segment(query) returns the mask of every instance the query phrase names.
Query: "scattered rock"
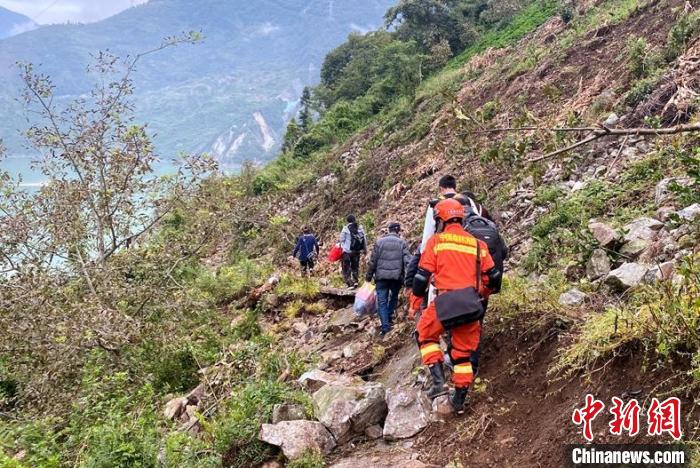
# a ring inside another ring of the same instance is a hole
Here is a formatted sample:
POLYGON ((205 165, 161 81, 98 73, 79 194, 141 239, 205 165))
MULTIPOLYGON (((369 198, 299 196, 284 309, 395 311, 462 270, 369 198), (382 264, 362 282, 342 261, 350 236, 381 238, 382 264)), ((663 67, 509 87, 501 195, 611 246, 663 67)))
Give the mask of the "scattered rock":
POLYGON ((306 416, 303 405, 283 403, 285 404, 276 404, 273 408, 272 419, 272 423, 276 424, 283 421, 304 420, 306 416))
POLYGON ((447 417, 453 414, 453 409, 449 399, 449 395, 444 395, 433 399, 432 404, 432 412, 435 419, 442 420, 447 417))
POLYGON ((651 242, 647 240, 641 239, 634 239, 624 244, 620 249, 619 253, 629 260, 634 260, 637 258, 650 246, 651 242))
POLYGON ((343 357, 347 358, 351 358, 356 356, 366 349, 369 343, 363 342, 355 342, 345 346, 343 349, 343 357))
POLYGON ((522 188, 523 187, 530 188, 534 186, 534 177, 531 175, 530 175, 524 179, 521 183, 522 188))
POLYGON ((297 334, 302 335, 306 333, 309 329, 308 325, 302 321, 298 321, 293 323, 291 327, 297 334))
POLYGON ((565 292, 560 295, 558 300, 559 304, 566 306, 572 307, 582 305, 586 298, 586 294, 576 288, 573 288, 565 292))
POLYGON ((655 219, 665 223, 665 222, 669 220, 671 214, 675 213, 677 211, 671 206, 663 206, 659 208, 658 208, 656 212, 655 213, 655 219))
POLYGON ((657 206, 660 206, 671 200, 673 197, 673 193, 670 189, 672 182, 681 186, 688 186, 691 182, 689 178, 663 178, 657 185, 655 189, 655 202, 657 206))
POLYGON ((387 394, 388 414, 385 421, 383 435, 385 439, 392 440, 409 438, 417 434, 430 424, 431 416, 431 403, 420 389, 412 388, 398 388, 388 390, 387 394))
POLYGON ((188 397, 178 397, 170 400, 166 405, 164 411, 164 415, 165 419, 169 420, 173 420, 180 417, 185 411, 188 404, 188 397))
POLYGON ((276 424, 263 424, 259 435, 259 439, 264 442, 280 447, 285 455, 288 459, 294 459, 299 457, 309 450, 315 450, 320 452, 325 455, 329 453, 335 448, 336 444, 330 432, 320 422, 312 421, 299 420, 297 421, 283 421, 276 424))
POLYGON ((692 248, 696 245, 696 241, 695 236, 689 234, 685 234, 678 239, 678 247, 682 249, 687 249, 692 248))
POLYGON ((619 116, 615 113, 611 113, 606 119, 603 124, 608 127, 612 127, 616 125, 620 120, 619 116))
POLYGON ((611 248, 615 246, 620 239, 620 234, 607 224, 593 221, 594 222, 589 222, 588 227, 594 237, 603 248, 611 248))
POLYGON ((366 428, 365 431, 365 435, 370 439, 378 439, 382 437, 383 433, 383 429, 380 425, 376 424, 377 425, 372 425, 366 428))
POLYGON ((571 187, 571 192, 573 193, 582 190, 588 184, 584 181, 576 181, 571 187))
POLYGON ((333 349, 335 350, 332 350, 321 353, 321 357, 322 361, 326 364, 330 364, 342 358, 343 356, 343 352, 337 349, 333 349))
POLYGON ((595 249, 593 252, 586 265, 586 275, 591 281, 606 276, 610 271, 611 267, 611 263, 606 251, 602 249, 595 249))
POLYGON ((363 384, 362 380, 358 378, 345 375, 334 374, 323 371, 319 369, 314 369, 303 374, 298 380, 304 388, 305 388, 310 392, 315 392, 325 385, 330 383, 339 384, 345 384, 349 385, 356 384, 363 384))
POLYGON ((382 422, 388 410, 385 399, 385 390, 383 385, 376 383, 364 383, 360 385, 334 383, 325 385, 313 394, 314 413, 317 419, 326 426, 339 444, 345 443, 355 434, 362 434, 367 427, 382 422))
POLYGON ((673 278, 675 269, 675 263, 670 261, 671 262, 665 262, 661 264, 648 269, 643 279, 644 283, 653 283, 659 281, 664 281, 673 278))
POLYGON ((639 218, 624 226, 623 229, 626 233, 624 237, 625 242, 630 242, 634 240, 639 240, 652 241, 655 237, 657 231, 664 227, 664 223, 652 218, 646 217, 639 218))
POLYGON ((618 268, 610 272, 605 281, 606 284, 618 290, 624 290, 638 286, 642 281, 650 266, 636 263, 625 263, 618 268))
POLYGON ((699 202, 689 206, 683 209, 678 211, 677 214, 680 218, 686 221, 691 222, 700 217, 700 206, 699 202))

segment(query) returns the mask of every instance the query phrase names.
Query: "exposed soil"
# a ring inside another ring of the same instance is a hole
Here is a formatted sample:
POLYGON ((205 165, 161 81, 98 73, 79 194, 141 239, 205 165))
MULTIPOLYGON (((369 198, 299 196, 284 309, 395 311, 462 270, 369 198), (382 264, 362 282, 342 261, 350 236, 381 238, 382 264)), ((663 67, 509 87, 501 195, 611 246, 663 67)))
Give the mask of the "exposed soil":
MULTIPOLYGON (((645 411, 648 406, 647 398, 660 397, 683 382, 686 363, 678 363, 677 367, 656 369, 643 349, 631 347, 612 361, 605 362, 586 379, 580 376, 569 379, 559 379, 547 374, 564 340, 562 330, 553 322, 541 328, 523 333, 528 324, 514 324, 508 332, 486 336, 479 376, 481 382, 471 396, 470 408, 465 416, 449 418, 445 423, 435 422, 414 439, 392 443, 359 439, 348 445, 338 448, 331 458, 331 463, 348 463, 348 459, 370 461, 370 467, 400 466, 389 462, 401 454, 404 466, 443 466, 452 461, 459 461, 465 466, 520 466, 525 467, 564 466, 565 445, 584 441, 579 428, 571 422, 573 409, 582 406, 585 394, 590 393, 608 405, 614 395, 626 400, 636 398, 643 407, 640 417, 642 434, 634 438, 609 435, 607 426, 611 416, 606 410, 594 422, 595 443, 663 443, 671 441, 670 437, 650 438, 646 435, 645 411)), ((414 367, 417 363, 418 352, 409 335, 405 333, 396 337, 397 341, 405 340, 403 346, 393 346, 397 351, 376 365, 377 378, 390 385, 406 385, 416 381, 414 367)), ((700 410, 692 405, 691 395, 683 400, 684 433, 689 433, 700 417, 700 410)))

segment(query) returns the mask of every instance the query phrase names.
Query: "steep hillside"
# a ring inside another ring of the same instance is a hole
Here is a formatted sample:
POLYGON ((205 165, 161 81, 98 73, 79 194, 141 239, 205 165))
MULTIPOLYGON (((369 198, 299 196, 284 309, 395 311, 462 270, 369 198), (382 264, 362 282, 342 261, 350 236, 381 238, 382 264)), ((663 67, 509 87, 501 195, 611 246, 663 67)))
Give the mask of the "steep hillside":
POLYGON ((5 8, 0 7, 0 39, 2 39, 16 35, 25 32, 30 31, 37 28, 37 25, 29 18, 23 15, 16 13, 5 8))
POLYGON ((0 42, 0 102, 4 110, 0 132, 11 153, 25 154, 19 132, 27 129, 27 123, 16 99, 19 87, 17 70, 12 66, 16 61, 33 62, 52 77, 64 99, 71 99, 89 90, 92 83, 84 72, 92 54, 99 50, 109 50, 120 55, 132 54, 154 48, 165 38, 186 31, 201 31, 206 39, 193 50, 185 47, 150 57, 142 63, 134 77, 138 92, 136 107, 142 120, 149 123, 161 154, 167 158, 181 151, 211 151, 221 158, 222 163, 236 166, 246 159, 263 161, 271 158, 279 147, 286 122, 295 110, 297 99, 303 87, 316 81, 322 56, 343 40, 352 31, 369 29, 381 25, 383 12, 392 2, 388 0, 365 0, 351 3, 322 0, 285 2, 271 1, 256 2, 208 0, 204 2, 169 0, 154 0, 97 23, 81 25, 54 25, 0 42), (261 116, 269 128, 269 135, 259 126, 261 116))
MULTIPOLYGON (((566 466, 565 445, 585 441, 571 417, 588 392, 609 405, 593 424, 595 443, 673 443, 671 435, 647 435, 646 415, 655 397, 680 399, 682 440, 697 465, 700 436, 700 137, 697 116, 700 57, 700 16, 693 5, 681 0, 601 0, 561 4, 546 0, 525 3, 495 16, 492 5, 459 26, 474 33, 467 41, 452 36, 454 17, 471 17, 466 2, 451 2, 461 8, 414 24, 409 14, 391 31, 355 38, 328 55, 314 99, 321 112, 305 129, 289 129, 284 153, 264 168, 245 166, 239 177, 212 177, 194 199, 167 217, 157 237, 132 249, 117 263, 127 291, 162 270, 158 255, 198 252, 167 270, 156 306, 136 307, 141 300, 115 294, 132 332, 113 349, 93 346, 88 357, 66 369, 50 363, 73 337, 31 316, 33 328, 46 328, 54 355, 20 351, 15 361, 0 361, 9 417, 0 433, 0 448, 21 467, 55 459, 65 464, 163 464, 177 466, 356 467, 566 466), (312 278, 302 278, 288 256, 301 226, 310 226, 321 238, 325 255, 348 213, 356 214, 374 241, 389 221, 400 221, 412 246, 419 241, 427 201, 436 195, 437 180, 449 172, 495 213, 511 249, 503 291, 491 299, 484 326, 483 355, 467 414, 455 418, 440 400, 429 404, 420 392, 428 383, 413 336, 414 324, 402 317, 386 340, 378 338, 376 317, 356 317, 352 311, 353 292, 343 289, 337 265, 322 259, 312 278), (611 398, 637 399, 641 407, 641 433, 632 437, 611 435, 608 431, 611 398), (50 404, 70 398, 71 409, 50 404)), ((88 287, 76 280, 61 289, 62 297, 90 298, 88 287)))

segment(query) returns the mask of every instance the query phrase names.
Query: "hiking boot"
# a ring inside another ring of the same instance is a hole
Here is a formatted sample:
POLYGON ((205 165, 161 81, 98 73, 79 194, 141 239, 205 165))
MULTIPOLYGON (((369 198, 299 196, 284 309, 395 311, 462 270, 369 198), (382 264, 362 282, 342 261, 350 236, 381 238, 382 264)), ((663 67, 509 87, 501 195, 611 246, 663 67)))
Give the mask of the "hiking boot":
POLYGON ((467 401, 468 387, 463 388, 456 388, 452 394, 451 399, 451 403, 454 410, 457 415, 462 415, 465 411, 465 404, 467 401))
POLYGON ((427 395, 431 400, 439 396, 447 394, 448 390, 445 384, 445 378, 444 371, 442 363, 435 363, 437 364, 430 365, 429 368, 432 378, 432 387, 428 390, 427 395))

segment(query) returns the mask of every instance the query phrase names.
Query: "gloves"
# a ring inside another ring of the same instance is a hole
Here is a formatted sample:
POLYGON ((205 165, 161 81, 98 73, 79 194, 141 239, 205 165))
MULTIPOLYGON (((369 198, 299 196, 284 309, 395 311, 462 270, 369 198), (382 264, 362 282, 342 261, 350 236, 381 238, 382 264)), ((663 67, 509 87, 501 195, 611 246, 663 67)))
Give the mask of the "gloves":
POLYGON ((415 295, 410 291, 408 301, 408 306, 409 310, 407 316, 408 320, 414 320, 417 312, 421 309, 423 302, 423 298, 415 295))

